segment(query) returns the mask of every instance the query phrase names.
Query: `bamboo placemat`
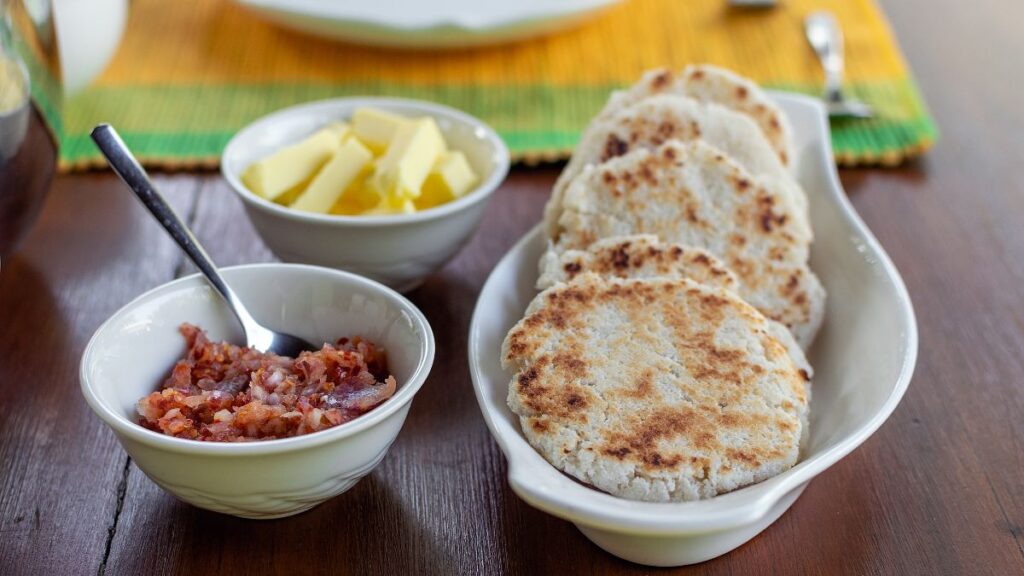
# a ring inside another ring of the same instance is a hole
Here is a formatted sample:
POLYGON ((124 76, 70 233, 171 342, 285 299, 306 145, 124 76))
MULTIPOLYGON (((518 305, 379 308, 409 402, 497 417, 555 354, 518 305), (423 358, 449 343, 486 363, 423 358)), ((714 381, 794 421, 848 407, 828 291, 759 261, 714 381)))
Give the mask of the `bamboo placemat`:
POLYGON ((802 18, 811 11, 825 8, 837 14, 846 35, 847 74, 851 93, 874 106, 880 113, 878 118, 833 123, 835 156, 841 164, 895 164, 930 147, 937 130, 925 107, 886 20, 873 0, 783 0, 775 9, 754 11, 729 8, 724 0, 628 0, 578 28, 516 44, 457 51, 398 51, 357 46, 309 37, 274 25, 226 0, 192 0, 188 2, 132 1, 126 35, 111 65, 93 86, 59 106, 42 106, 60 139, 63 170, 93 167, 101 160, 87 134, 97 122, 111 122, 147 164, 169 168, 216 165, 220 152, 231 135, 248 122, 275 109, 306 101, 350 95, 390 95, 432 100, 463 109, 487 121, 503 135, 516 159, 529 162, 564 158, 571 152, 583 127, 602 106, 611 90, 633 83, 645 69, 666 65, 678 69, 691 62, 707 62, 731 68, 771 88, 817 94, 823 80, 815 57, 803 37, 802 18))

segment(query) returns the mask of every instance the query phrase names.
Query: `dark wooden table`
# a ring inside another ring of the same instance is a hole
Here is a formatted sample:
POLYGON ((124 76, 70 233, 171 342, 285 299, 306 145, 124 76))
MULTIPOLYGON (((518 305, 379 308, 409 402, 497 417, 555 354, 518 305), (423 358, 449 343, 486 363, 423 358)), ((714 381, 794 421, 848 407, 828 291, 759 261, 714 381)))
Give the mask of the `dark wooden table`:
MULTIPOLYGON (((78 362, 86 341, 102 320, 137 294, 192 270, 139 205, 109 174, 58 177, 41 220, 16 255, 2 264, 0 291, 0 574, 299 573, 440 573, 649 572, 600 551, 567 523, 525 506, 506 486, 506 464, 479 414, 466 367, 466 331, 477 292, 500 255, 537 220, 557 169, 516 169, 490 205, 484 223, 470 247, 411 296, 435 328, 439 347, 434 371, 413 406, 407 424, 383 464, 350 492, 298 517, 265 522, 239 520, 183 505, 156 487, 130 461, 111 434, 89 410, 78 392, 78 362)), ((1024 157, 1023 6, 1021 2, 887 1, 887 8, 942 130, 944 139, 924 160, 897 170, 844 170, 845 189, 904 275, 916 307, 922 340, 918 368, 907 395, 890 420, 863 446, 815 480, 795 506, 767 531, 725 557, 689 569, 690 573, 947 574, 1024 574, 1024 157)), ((243 216, 239 203, 217 176, 184 174, 159 177, 159 182, 221 265, 272 259, 243 216)))

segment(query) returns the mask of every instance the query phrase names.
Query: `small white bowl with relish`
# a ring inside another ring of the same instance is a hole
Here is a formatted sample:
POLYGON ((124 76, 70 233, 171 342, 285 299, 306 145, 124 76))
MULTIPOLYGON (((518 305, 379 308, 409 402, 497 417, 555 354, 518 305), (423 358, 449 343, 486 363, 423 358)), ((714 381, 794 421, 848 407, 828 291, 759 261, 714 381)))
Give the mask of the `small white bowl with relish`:
POLYGON ((265 373, 278 371, 268 359, 254 359, 252 350, 228 352, 223 346, 205 347, 199 356, 194 341, 187 344, 179 330, 184 323, 200 327, 212 342, 244 342, 238 323, 203 277, 196 274, 156 287, 122 307, 97 329, 84 350, 80 367, 81 390, 89 406, 113 432, 134 463, 155 483, 178 498, 198 507, 245 518, 264 519, 295 515, 348 490, 382 461, 403 425, 414 397, 426 380, 433 364, 435 341, 427 319, 409 300, 380 284, 346 272, 307 265, 272 263, 221 268, 221 273, 255 317, 268 327, 298 335, 327 349, 357 338, 373 344, 380 373, 390 375, 386 398, 349 419, 329 419, 331 396, 354 383, 349 374, 337 374, 343 363, 331 363, 328 379, 301 355, 295 360, 279 358, 274 363, 305 372, 305 377, 289 375, 295 382, 266 382, 265 373), (152 394, 167 391, 184 367, 189 409, 167 405, 158 422, 153 419, 152 394), (207 405, 193 404, 189 400, 212 399, 228 397, 220 412, 211 415, 207 405), (255 407, 278 415, 250 422, 244 413, 255 407), (277 399, 259 395, 261 382, 274 385, 277 399), (193 435, 164 425, 195 425, 193 435), (285 394, 302 396, 297 403, 285 400, 285 394))
POLYGON ((238 132, 225 147, 221 162, 221 173, 242 200, 250 220, 267 246, 282 260, 331 267, 365 275, 400 291, 410 291, 455 255, 471 238, 481 219, 487 200, 506 177, 509 167, 509 151, 495 131, 480 120, 449 107, 421 101, 378 97, 333 99, 294 106, 263 117, 238 132))

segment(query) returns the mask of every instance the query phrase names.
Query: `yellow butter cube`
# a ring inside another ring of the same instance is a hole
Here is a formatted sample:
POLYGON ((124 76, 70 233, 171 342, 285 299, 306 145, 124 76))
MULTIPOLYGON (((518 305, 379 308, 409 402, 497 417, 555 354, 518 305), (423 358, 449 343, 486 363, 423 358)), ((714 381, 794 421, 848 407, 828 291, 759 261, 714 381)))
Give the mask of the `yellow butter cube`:
POLYGON ((461 197, 475 186, 479 180, 462 151, 449 151, 442 154, 436 162, 424 183, 422 189, 422 195, 415 200, 417 208, 421 210, 433 207, 461 197))
POLYGON ((423 183, 438 158, 446 149, 445 141, 435 121, 431 118, 421 118, 400 127, 385 154, 378 163, 370 184, 382 197, 391 196, 413 199, 420 196, 423 183))
POLYGON ((380 197, 366 185, 367 167, 363 172, 345 191, 330 209, 331 214, 351 215, 356 215, 375 207, 380 203, 380 197))
POLYGON ((253 192, 267 199, 272 200, 308 180, 326 163, 341 146, 337 128, 331 127, 319 130, 301 142, 285 148, 248 166, 241 177, 244 184, 253 192))
POLYGON ((410 121, 405 117, 372 108, 357 108, 353 114, 352 125, 353 134, 365 145, 377 154, 383 153, 388 147, 400 127, 410 121))
POLYGON ((318 213, 327 213, 344 192, 356 179, 372 159, 372 153, 355 138, 349 138, 317 174, 306 189, 290 206, 294 209, 318 213))
POLYGON ((364 215, 379 215, 402 214, 410 214, 416 212, 416 207, 412 200, 407 198, 402 198, 388 197, 383 199, 374 207, 363 212, 364 215))
POLYGON ((277 196, 272 201, 283 206, 290 206, 303 192, 309 184, 309 180, 302 182, 277 196))
POLYGON ((348 123, 341 121, 336 121, 328 124, 323 128, 334 133, 340 143, 344 143, 353 133, 352 128, 348 123))
POLYGON ((343 196, 330 208, 330 214, 352 216, 361 214, 366 210, 360 205, 351 201, 343 196))

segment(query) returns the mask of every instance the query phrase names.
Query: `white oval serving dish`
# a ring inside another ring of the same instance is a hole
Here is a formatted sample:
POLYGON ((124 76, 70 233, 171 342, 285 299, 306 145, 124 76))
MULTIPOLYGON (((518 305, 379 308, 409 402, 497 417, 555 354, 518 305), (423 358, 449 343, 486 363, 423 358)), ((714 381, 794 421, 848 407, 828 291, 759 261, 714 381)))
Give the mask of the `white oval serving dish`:
POLYGON ((195 274, 157 287, 127 304, 96 330, 81 360, 81 389, 89 405, 112 430, 137 466, 154 482, 178 498, 202 508, 246 518, 274 518, 297 514, 346 491, 381 462, 402 426, 414 396, 427 378, 434 359, 434 339, 428 322, 414 305, 393 291, 371 280, 336 270, 293 264, 257 264, 222 268, 222 274, 256 318, 270 328, 295 334, 313 342, 332 342, 342 336, 362 336, 386 348, 388 367, 399 383, 395 394, 373 410, 351 421, 323 431, 297 437, 241 443, 202 442, 163 435, 137 425, 136 402, 157 389, 186 348, 177 326, 186 321, 207 330, 211 340, 243 341, 240 327, 204 279, 195 274))
POLYGON ((905 392, 913 373, 918 347, 917 329, 911 302, 898 272, 845 196, 833 161, 828 120, 821 102, 798 95, 775 95, 792 122, 797 155, 795 173, 809 197, 811 219, 816 237, 809 262, 829 292, 825 324, 808 356, 815 369, 810 417, 810 440, 806 456, 793 468, 764 482, 707 500, 669 504, 638 502, 615 497, 583 485, 555 469, 529 445, 506 401, 511 374, 501 369, 500 348, 506 333, 520 318, 536 292, 537 262, 547 242, 539 226, 522 238, 497 265, 482 290, 470 325, 469 360, 475 392, 487 424, 508 461, 510 487, 530 505, 573 523, 596 545, 626 560, 653 566, 674 566, 697 563, 722 555, 745 543, 781 516, 803 491, 809 481, 864 442, 890 415, 905 392))

